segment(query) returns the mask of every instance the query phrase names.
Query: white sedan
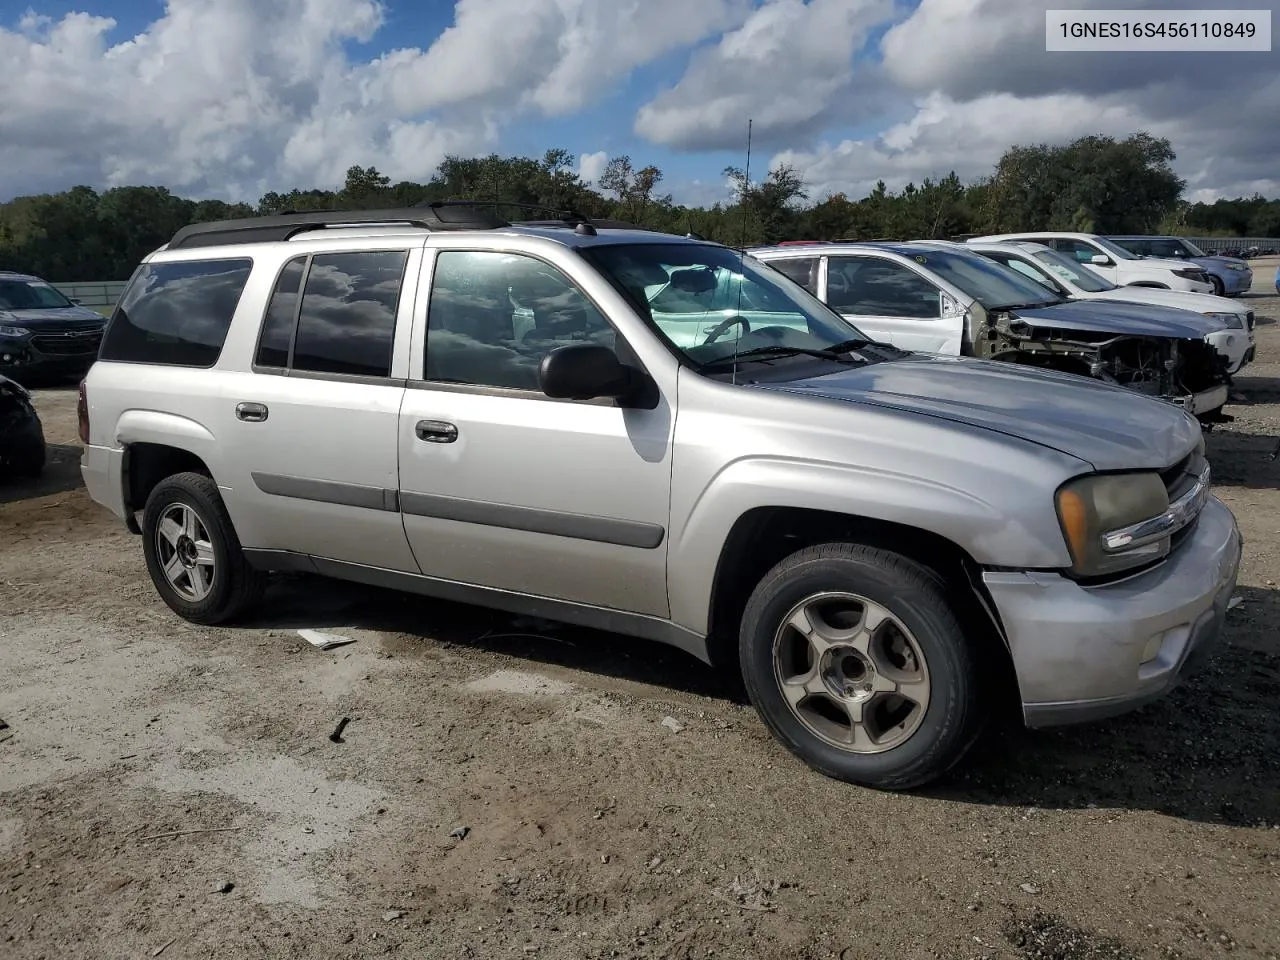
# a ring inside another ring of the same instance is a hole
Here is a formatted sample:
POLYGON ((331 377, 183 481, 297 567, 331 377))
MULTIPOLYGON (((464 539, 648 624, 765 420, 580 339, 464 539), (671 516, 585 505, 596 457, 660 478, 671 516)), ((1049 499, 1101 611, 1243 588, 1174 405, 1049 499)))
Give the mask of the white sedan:
POLYGON ((1140 286, 1117 286, 1086 266, 1045 245, 1027 242, 970 242, 965 246, 988 258, 1020 272, 1064 296, 1081 299, 1102 299, 1188 310, 1223 321, 1229 329, 1208 335, 1205 339, 1229 360, 1228 370, 1233 376, 1253 360, 1255 349, 1254 313, 1244 305, 1215 295, 1140 286))

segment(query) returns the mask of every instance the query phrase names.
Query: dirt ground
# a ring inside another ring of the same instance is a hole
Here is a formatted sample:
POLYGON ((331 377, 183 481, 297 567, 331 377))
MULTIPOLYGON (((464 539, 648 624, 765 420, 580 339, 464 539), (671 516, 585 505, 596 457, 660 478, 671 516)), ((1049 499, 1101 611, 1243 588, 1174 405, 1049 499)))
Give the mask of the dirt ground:
POLYGON ((1052 732, 994 731, 951 780, 915 795, 853 789, 811 773, 776 744, 733 688, 678 651, 588 631, 526 623, 482 610, 298 577, 273 586, 260 623, 240 629, 202 629, 180 622, 154 595, 137 542, 80 488, 73 388, 37 392, 54 458, 39 487, 0 487, 0 717, 0 936, 1 958, 457 957, 476 958, 1026 958, 1064 960, 1280 955, 1280 460, 1280 308, 1273 260, 1255 265, 1260 358, 1237 382, 1243 398, 1209 440, 1219 493, 1236 513, 1246 538, 1239 607, 1230 614, 1228 643, 1206 674, 1151 708, 1113 722, 1052 732), (307 626, 342 633, 358 642, 322 653, 295 632, 307 626), (351 718, 337 743, 329 737, 342 717, 351 718))

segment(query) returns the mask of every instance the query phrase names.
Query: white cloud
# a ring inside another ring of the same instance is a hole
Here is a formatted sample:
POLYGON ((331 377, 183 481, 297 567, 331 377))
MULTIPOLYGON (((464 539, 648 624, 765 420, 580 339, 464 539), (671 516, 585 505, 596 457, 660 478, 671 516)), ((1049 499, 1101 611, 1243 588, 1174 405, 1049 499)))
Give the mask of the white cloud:
POLYGON ((455 21, 422 56, 400 63, 394 74, 392 91, 399 109, 410 112, 475 103, 486 109, 497 107, 533 107, 549 115, 567 115, 595 100, 635 68, 671 51, 682 49, 734 25, 747 15, 751 0, 538 0, 457 0, 455 21))
POLYGON ((606 150, 593 153, 581 155, 578 162, 577 173, 582 180, 589 184, 595 184, 603 173, 609 158, 606 150))
POLYGON ((937 92, 917 102, 915 115, 873 138, 843 141, 836 145, 823 144, 810 151, 782 151, 772 158, 771 165, 788 162, 803 176, 813 199, 839 191, 856 198, 867 194, 881 178, 892 189, 930 177, 937 180, 953 170, 965 181, 987 174, 1010 144, 1062 141, 1090 133, 1128 135, 1142 119, 1122 105, 1101 106, 1089 98, 1063 94, 1024 99, 1001 93, 960 104, 937 92))
POLYGON ((716 46, 697 52, 680 81, 641 107, 635 119, 634 132, 650 141, 691 150, 734 148, 744 142, 748 117, 753 120, 753 132, 767 142, 812 133, 835 117, 848 116, 860 105, 855 92, 853 57, 873 28, 894 14, 891 0, 766 0, 739 29, 726 34, 716 46))

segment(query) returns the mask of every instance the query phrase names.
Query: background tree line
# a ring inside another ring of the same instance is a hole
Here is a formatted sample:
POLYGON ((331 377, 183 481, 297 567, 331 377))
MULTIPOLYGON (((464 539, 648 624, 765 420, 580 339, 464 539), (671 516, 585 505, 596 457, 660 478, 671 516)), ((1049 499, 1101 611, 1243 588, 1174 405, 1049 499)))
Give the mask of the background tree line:
MULTIPOLYGON (((749 180, 742 170, 729 166, 723 173, 735 188, 730 201, 704 208, 679 205, 661 190, 663 172, 655 166, 637 166, 627 155, 612 158, 594 185, 576 174, 568 151, 552 149, 542 157, 448 157, 427 182, 393 182, 374 167, 352 166, 340 190, 297 189, 268 193, 255 204, 185 199, 160 186, 126 186, 99 192, 82 185, 61 193, 20 197, 0 206, 0 268, 32 272, 55 282, 128 278, 138 261, 188 223, 306 210, 407 207, 440 199, 468 199, 528 204, 623 220, 668 233, 693 233, 731 245, 771 243, 787 239, 883 239, 948 238, 967 234, 1048 228, 1117 233, 1171 232, 1244 236, 1280 235, 1280 201, 1255 198, 1191 204, 1180 200, 1185 184, 1171 169, 1175 155, 1169 141, 1138 133, 1123 140, 1094 136, 1063 145, 1013 146, 1001 157, 990 176, 964 184, 954 172, 891 192, 882 181, 861 200, 837 193, 813 201, 795 168, 777 165, 762 178, 749 180)), ((550 215, 531 211, 523 218, 536 219, 550 215)))

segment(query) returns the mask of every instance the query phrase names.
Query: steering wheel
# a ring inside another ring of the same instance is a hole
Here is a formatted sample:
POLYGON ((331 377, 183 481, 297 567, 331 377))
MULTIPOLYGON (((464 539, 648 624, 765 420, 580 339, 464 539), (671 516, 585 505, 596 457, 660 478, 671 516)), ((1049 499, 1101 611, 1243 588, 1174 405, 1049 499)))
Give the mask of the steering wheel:
POLYGON ((746 318, 739 315, 727 317, 715 326, 704 341, 704 345, 712 343, 719 339, 723 334, 736 325, 741 325, 743 335, 751 333, 750 324, 746 318))

